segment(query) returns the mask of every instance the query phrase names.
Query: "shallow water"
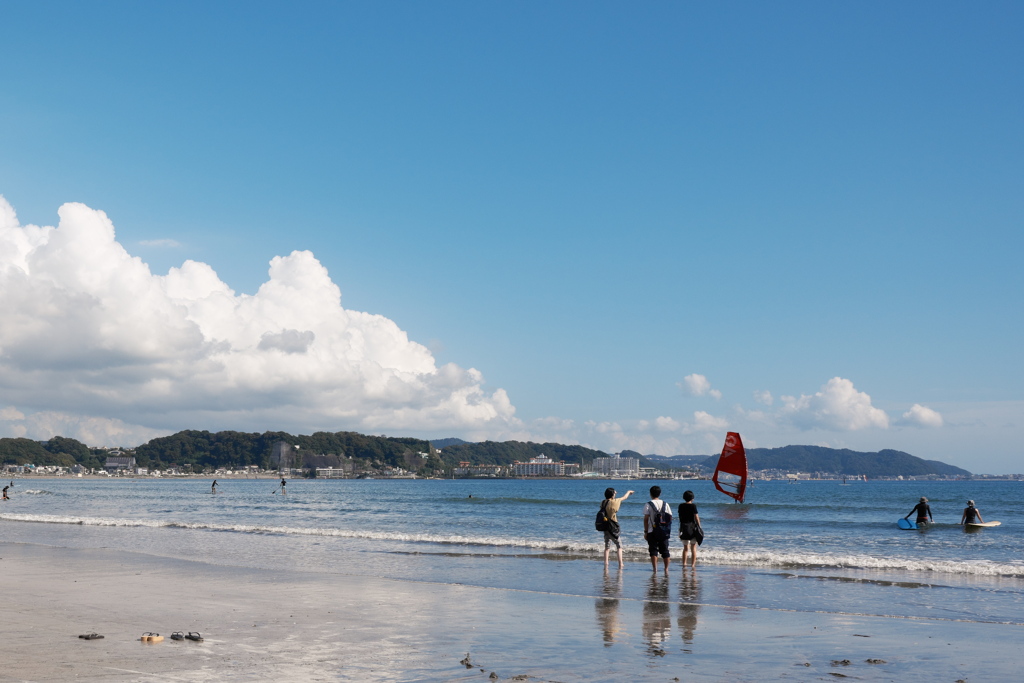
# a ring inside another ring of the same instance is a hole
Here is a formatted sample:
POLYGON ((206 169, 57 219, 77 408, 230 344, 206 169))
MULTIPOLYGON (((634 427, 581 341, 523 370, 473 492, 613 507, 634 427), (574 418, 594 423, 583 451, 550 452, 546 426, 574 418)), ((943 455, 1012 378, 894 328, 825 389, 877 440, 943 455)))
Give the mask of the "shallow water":
POLYGON ((706 481, 658 481, 674 507, 687 487, 695 492, 706 536, 697 573, 675 566, 668 582, 652 584, 641 531, 643 495, 633 494, 619 513, 629 562, 621 577, 615 567, 606 577, 600 566, 601 534, 593 530, 593 518, 605 487, 647 489, 653 482, 479 480, 469 481, 375 480, 289 481, 287 495, 276 494, 277 480, 222 480, 219 495, 209 494, 209 480, 95 479, 30 479, 17 479, 12 498, 0 507, 0 540, 73 547, 107 547, 231 566, 379 576, 592 596, 598 599, 631 599, 720 605, 733 609, 778 609, 1024 624, 1024 484, 1016 482, 810 482, 756 482, 745 505, 732 504, 706 481), (895 524, 923 494, 929 498, 938 524, 923 532, 899 530, 895 524), (1002 520, 1002 526, 968 534, 957 524, 966 499, 975 498, 986 520, 1002 520))

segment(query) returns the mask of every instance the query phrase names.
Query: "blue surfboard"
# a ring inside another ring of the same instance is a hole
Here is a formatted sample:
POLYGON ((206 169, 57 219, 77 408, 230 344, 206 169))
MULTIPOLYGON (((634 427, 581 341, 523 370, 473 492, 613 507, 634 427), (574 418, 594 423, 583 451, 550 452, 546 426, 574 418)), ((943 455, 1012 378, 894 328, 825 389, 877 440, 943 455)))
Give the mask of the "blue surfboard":
POLYGON ((917 524, 906 519, 898 519, 898 525, 900 529, 907 530, 914 530, 918 529, 917 524))

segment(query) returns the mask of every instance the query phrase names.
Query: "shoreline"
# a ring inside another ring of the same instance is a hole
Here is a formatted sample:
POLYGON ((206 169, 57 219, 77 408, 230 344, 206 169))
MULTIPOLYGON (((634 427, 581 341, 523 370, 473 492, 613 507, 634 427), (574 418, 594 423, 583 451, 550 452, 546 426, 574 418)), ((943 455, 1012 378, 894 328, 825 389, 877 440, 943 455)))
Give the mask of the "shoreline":
POLYGON ((0 559, 6 581, 5 619, 0 622, 0 680, 219 681, 377 681, 500 680, 587 681, 756 680, 773 679, 819 680, 836 676, 908 681, 1010 680, 1016 668, 1009 656, 1024 633, 1018 625, 733 606, 686 600, 689 586, 702 572, 675 568, 666 579, 628 568, 625 580, 647 582, 643 598, 621 593, 623 577, 614 567, 604 579, 604 589, 585 595, 353 575, 234 567, 107 549, 73 549, 2 541, 0 559), (199 631, 204 643, 170 641, 149 645, 137 641, 143 631, 199 631), (95 631, 106 635, 103 640, 83 641, 76 635, 95 631), (669 587, 679 588, 680 600, 669 600, 669 587), (469 652, 472 668, 459 664, 469 652))

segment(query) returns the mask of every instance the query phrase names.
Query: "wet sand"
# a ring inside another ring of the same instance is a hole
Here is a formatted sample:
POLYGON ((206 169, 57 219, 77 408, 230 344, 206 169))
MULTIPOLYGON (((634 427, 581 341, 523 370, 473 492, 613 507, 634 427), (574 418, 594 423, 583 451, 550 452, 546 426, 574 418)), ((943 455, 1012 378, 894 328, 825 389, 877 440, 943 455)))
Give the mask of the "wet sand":
POLYGON ((645 600, 616 597, 617 570, 612 568, 604 595, 580 596, 334 574, 267 571, 169 559, 105 549, 79 550, 0 542, 3 606, 0 619, 0 681, 490 681, 495 680, 572 681, 718 681, 801 680, 995 681, 1016 679, 1014 658, 1024 626, 744 608, 659 599, 671 581, 684 596, 693 571, 674 568, 668 579, 654 578, 638 564, 627 565, 624 581, 649 583, 645 600), (170 641, 171 631, 199 631, 204 643, 170 641), (160 632, 165 642, 147 645, 137 640, 144 631, 160 632), (77 635, 94 631, 106 635, 103 640, 83 641, 77 635))

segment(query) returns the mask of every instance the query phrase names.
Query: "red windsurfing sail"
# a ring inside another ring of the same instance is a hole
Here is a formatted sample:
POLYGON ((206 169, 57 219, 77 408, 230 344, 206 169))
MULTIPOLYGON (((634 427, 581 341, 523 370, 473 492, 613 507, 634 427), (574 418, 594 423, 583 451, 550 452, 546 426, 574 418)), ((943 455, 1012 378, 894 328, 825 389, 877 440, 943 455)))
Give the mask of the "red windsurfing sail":
POLYGON ((724 446, 713 477, 713 482, 718 490, 742 503, 747 481, 747 462, 745 452, 740 435, 734 432, 728 432, 726 437, 724 446))

